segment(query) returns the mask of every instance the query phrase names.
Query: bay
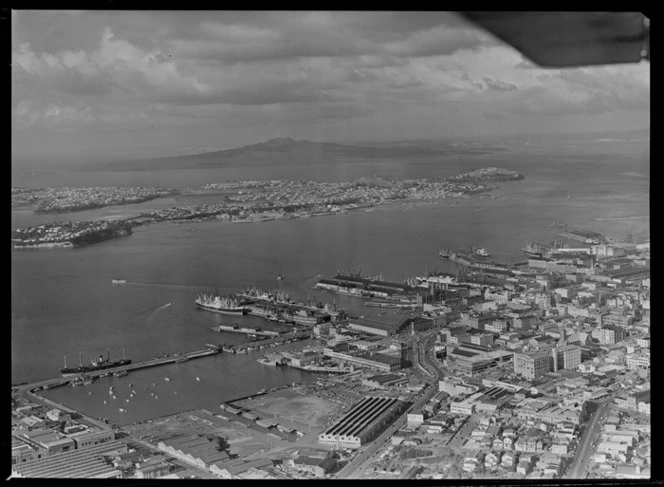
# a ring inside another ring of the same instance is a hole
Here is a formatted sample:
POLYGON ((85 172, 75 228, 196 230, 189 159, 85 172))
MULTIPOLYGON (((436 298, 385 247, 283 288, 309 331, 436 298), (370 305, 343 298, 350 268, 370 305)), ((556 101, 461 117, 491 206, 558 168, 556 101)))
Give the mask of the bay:
MULTIPOLYGON (((529 150, 471 162, 476 168, 493 165, 521 171, 528 179, 501 184, 490 199, 477 198, 380 206, 371 212, 361 211, 340 215, 239 225, 215 221, 183 224, 163 223, 136 228, 133 235, 77 249, 12 250, 11 382, 15 383, 56 377, 66 355, 69 364, 77 363, 80 352, 85 362, 109 349, 112 358, 118 358, 124 347, 126 356, 140 362, 160 354, 202 349, 206 343, 237 343, 243 336, 213 332, 212 326, 237 322, 265 326, 265 322, 256 317, 227 317, 195 309, 193 301, 199 292, 238 292, 250 284, 266 289, 282 286, 295 300, 322 300, 361 315, 380 312, 363 306, 362 301, 311 289, 317 279, 346 269, 396 280, 433 270, 454 272, 454 265, 436 257, 440 247, 467 247, 470 243, 486 246, 496 260, 506 262, 525 259, 520 249, 527 240, 551 241, 559 230, 548 226, 553 220, 623 238, 629 229, 637 239, 649 238, 649 172, 647 152, 583 147, 577 151, 529 150), (126 285, 112 285, 111 279, 126 279, 126 285)), ((125 378, 103 379, 86 388, 59 388, 44 394, 94 415, 121 422, 136 421, 193 407, 215 408, 222 401, 249 394, 262 387, 316 379, 314 375, 298 371, 267 368, 254 361, 263 352, 239 356, 221 355, 166 367, 134 372, 125 378), (147 394, 125 413, 119 413, 120 406, 103 405, 102 397, 112 381, 147 385, 161 384, 160 402, 147 394), (163 376, 173 376, 167 390, 163 376)), ((355 166, 344 175, 337 167, 318 174, 320 180, 345 180, 377 174, 388 177, 445 177, 469 161, 443 166, 429 160, 355 166)), ((66 219, 110 218, 130 212, 177 205, 173 198, 64 215, 36 215, 24 210, 12 210, 12 227, 66 219)), ((266 179, 293 176, 295 169, 269 172, 245 168, 243 173, 191 171, 181 186, 233 179, 266 179)), ((108 181, 108 174, 86 173, 80 185, 119 185, 123 180, 108 181)), ((140 174, 141 186, 167 185, 164 180, 149 182, 150 174, 140 174)), ((125 184, 140 175, 125 175, 125 184)), ((156 179, 176 176, 155 174, 156 179)))

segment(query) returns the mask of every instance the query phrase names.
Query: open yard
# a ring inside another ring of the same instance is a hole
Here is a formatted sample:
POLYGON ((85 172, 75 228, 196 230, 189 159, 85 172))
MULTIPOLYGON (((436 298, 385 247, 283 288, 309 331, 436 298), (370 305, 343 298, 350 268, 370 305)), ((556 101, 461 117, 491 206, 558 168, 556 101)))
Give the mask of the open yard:
POLYGON ((304 432, 323 429, 332 421, 339 417, 343 411, 341 403, 315 396, 306 395, 297 389, 285 389, 266 395, 233 403, 239 406, 250 409, 261 418, 273 418, 281 424, 290 425, 304 432))

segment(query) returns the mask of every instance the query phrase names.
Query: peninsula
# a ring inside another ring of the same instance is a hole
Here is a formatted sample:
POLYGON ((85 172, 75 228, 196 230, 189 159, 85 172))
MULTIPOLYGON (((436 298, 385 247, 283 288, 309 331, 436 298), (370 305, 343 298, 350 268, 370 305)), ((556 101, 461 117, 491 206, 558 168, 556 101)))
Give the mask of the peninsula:
POLYGON ((78 246, 130 234, 133 226, 151 223, 198 221, 209 219, 227 220, 237 224, 280 219, 339 214, 383 204, 420 201, 432 201, 449 198, 466 198, 496 189, 486 183, 524 179, 522 174, 497 168, 487 168, 447 179, 425 179, 391 180, 380 177, 364 177, 354 182, 331 182, 276 180, 257 180, 210 183, 201 187, 178 190, 161 188, 85 188, 56 190, 48 189, 43 192, 17 193, 12 190, 12 198, 38 199, 36 211, 65 211, 69 208, 80 209, 94 205, 101 206, 178 194, 184 197, 194 195, 206 195, 218 201, 201 205, 186 205, 149 211, 122 220, 63 223, 52 223, 16 230, 12 236, 16 248, 78 246), (61 196, 63 192, 68 196, 64 200, 61 196))

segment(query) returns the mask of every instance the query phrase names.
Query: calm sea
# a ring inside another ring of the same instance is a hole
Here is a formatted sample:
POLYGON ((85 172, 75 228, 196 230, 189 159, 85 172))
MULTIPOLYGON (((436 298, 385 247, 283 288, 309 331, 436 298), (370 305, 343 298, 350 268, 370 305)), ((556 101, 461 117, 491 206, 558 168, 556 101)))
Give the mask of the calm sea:
MULTIPOLYGON (((548 225, 555 220, 620 237, 631 231, 637 239, 649 238, 649 167, 647 145, 596 143, 556 149, 545 147, 463 161, 411 161, 364 164, 323 169, 312 179, 340 181, 375 175, 396 178, 441 177, 458 172, 460 167, 497 165, 524 172, 526 180, 502 184, 491 199, 446 200, 438 203, 411 203, 340 215, 239 225, 217 222, 153 225, 136 228, 134 235, 78 249, 12 250, 12 383, 56 377, 66 355, 68 364, 76 364, 80 352, 85 362, 109 349, 112 357, 118 358, 124 347, 126 356, 138 361, 161 354, 202 349, 206 343, 236 343, 243 337, 211 331, 219 323, 266 324, 255 317, 227 317, 195 309, 193 301, 199 292, 236 292, 249 285, 265 288, 283 287, 293 298, 323 300, 361 315, 379 312, 363 306, 361 301, 311 289, 320 276, 331 276, 338 270, 350 270, 397 280, 431 270, 454 272, 453 265, 436 257, 440 247, 466 247, 472 243, 484 245, 498 261, 524 260, 519 250, 527 240, 552 241, 557 232, 548 225), (112 285, 111 279, 126 279, 126 285, 112 285), (277 282, 279 272, 286 278, 277 282)), ((239 356, 221 355, 166 367, 134 372, 127 377, 102 379, 90 387, 49 390, 47 396, 92 415, 126 423, 197 407, 217 408, 219 403, 279 384, 316 379, 311 374, 262 366, 255 361, 264 351, 239 356), (116 384, 116 401, 108 396, 108 386, 116 384), (127 404, 129 383, 133 383, 136 394, 127 404)), ((312 176, 294 168, 246 169, 218 170, 178 171, 155 173, 55 173, 50 182, 40 181, 38 186, 83 185, 147 185, 186 186, 233 179, 307 178, 312 176)), ((188 203, 185 197, 181 202, 171 199, 64 215, 34 215, 28 211, 12 211, 12 228, 54 220, 116 217, 141 210, 188 203)))

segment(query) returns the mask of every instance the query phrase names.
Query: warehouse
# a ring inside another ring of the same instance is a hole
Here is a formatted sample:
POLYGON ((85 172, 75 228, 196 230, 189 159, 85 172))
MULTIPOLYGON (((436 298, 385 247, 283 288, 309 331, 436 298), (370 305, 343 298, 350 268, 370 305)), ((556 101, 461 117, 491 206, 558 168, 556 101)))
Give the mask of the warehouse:
POLYGON ((79 450, 74 450, 49 456, 41 459, 19 464, 12 466, 12 475, 17 477, 52 478, 120 478, 122 473, 104 460, 104 456, 119 452, 127 453, 127 444, 113 440, 79 450))
POLYGON ((355 449, 375 439, 399 414, 406 406, 404 402, 391 398, 367 397, 348 411, 348 413, 336 423, 319 435, 319 443, 355 449))
POLYGON ((379 353, 350 351, 346 353, 337 352, 327 347, 324 350, 324 355, 328 357, 338 359, 352 364, 369 367, 389 372, 395 371, 404 368, 405 363, 400 357, 379 353))
POLYGON ((363 380, 362 384, 368 387, 384 389, 393 386, 402 385, 408 382, 409 378, 394 374, 378 374, 363 380))
POLYGON ((404 320, 380 321, 363 318, 351 318, 349 321, 349 328, 358 331, 383 336, 390 336, 397 333, 408 323, 408 319, 404 320))

